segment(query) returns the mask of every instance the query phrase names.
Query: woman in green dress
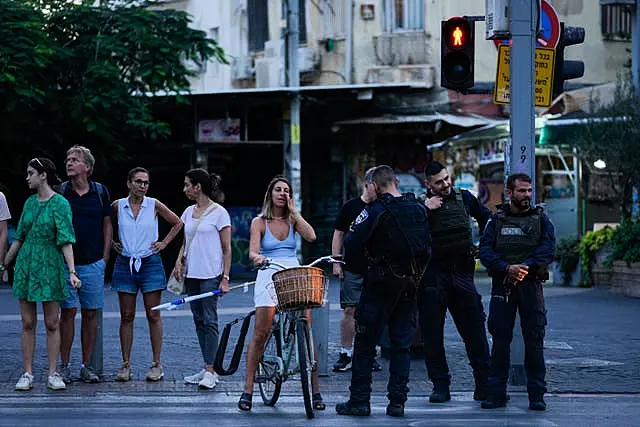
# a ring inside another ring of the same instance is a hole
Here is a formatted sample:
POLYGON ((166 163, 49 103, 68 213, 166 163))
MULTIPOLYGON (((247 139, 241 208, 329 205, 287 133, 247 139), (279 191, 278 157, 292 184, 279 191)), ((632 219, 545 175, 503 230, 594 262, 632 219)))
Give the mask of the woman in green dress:
POLYGON ((26 180, 29 188, 38 192, 27 199, 18 225, 14 243, 11 246, 0 269, 11 263, 17 255, 12 293, 19 300, 22 320, 22 348, 25 373, 20 378, 16 385, 16 390, 30 390, 33 386, 33 374, 32 365, 35 347, 36 311, 36 302, 42 302, 47 338, 47 346, 49 371, 47 388, 58 390, 66 388, 61 376, 56 371, 60 348, 59 319, 59 303, 69 296, 64 265, 65 261, 69 269, 69 279, 73 287, 78 288, 81 283, 75 272, 72 245, 75 241, 70 205, 64 197, 54 192, 51 186, 57 182, 56 169, 52 161, 45 158, 34 158, 28 163, 26 180))

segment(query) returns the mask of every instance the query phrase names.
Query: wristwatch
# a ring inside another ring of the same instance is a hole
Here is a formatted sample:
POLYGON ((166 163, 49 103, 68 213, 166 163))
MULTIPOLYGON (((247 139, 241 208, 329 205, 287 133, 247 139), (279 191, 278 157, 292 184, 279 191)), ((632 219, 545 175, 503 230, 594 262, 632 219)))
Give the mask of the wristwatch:
POLYGON ((6 270, 6 266, 4 264, 0 264, 0 271, 2 271, 6 270))
POLYGON ((226 274, 223 274, 223 279, 226 279, 228 281, 230 280, 230 276, 226 274))

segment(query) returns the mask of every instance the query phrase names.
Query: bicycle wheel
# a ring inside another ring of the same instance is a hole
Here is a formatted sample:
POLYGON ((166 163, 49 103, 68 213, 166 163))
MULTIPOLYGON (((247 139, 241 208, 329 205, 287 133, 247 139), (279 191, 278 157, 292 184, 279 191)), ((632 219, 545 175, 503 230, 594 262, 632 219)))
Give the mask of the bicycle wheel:
POLYGON ((298 321, 298 325, 296 329, 297 342, 298 360, 300 371, 300 376, 305 409, 307 417, 310 419, 315 417, 314 410, 312 403, 312 378, 313 362, 311 359, 310 343, 307 319, 303 318, 298 321))
POLYGON ((280 337, 280 328, 274 327, 271 332, 264 348, 263 358, 258 362, 257 369, 257 376, 260 393, 264 404, 268 406, 275 406, 281 392, 282 378, 279 371, 279 364, 273 361, 264 360, 264 356, 276 356, 282 359, 282 351, 280 337))

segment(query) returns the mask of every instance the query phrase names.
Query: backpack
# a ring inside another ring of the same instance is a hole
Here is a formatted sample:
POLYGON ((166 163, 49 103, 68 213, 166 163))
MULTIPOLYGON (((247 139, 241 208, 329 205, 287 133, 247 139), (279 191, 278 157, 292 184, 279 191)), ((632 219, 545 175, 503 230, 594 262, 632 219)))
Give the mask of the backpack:
MULTIPOLYGON (((102 209, 104 205, 103 196, 104 192, 104 187, 103 185, 99 183, 94 181, 99 199, 101 208, 102 209)), ((64 196, 64 195, 67 191, 69 188, 70 181, 66 181, 62 183, 61 183, 58 189, 59 193, 64 196)))

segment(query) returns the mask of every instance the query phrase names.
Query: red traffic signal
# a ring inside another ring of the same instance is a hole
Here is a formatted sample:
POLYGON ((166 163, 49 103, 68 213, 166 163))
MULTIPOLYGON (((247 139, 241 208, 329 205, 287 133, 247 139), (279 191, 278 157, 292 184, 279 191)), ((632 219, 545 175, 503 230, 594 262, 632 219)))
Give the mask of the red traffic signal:
POLYGON ((465 92, 474 85, 474 21, 461 17, 454 17, 441 22, 441 86, 461 92, 465 92))
POLYGON ((459 17, 455 17, 443 22, 443 29, 442 33, 446 46, 450 49, 458 50, 463 49, 471 42, 473 41, 472 28, 470 24, 466 19, 459 17))

